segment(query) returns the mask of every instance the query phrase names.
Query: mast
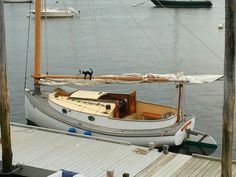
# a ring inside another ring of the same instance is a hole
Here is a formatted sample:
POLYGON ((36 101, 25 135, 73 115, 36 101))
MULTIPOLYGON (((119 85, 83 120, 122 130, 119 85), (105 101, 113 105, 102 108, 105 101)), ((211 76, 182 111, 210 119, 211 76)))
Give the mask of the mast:
POLYGON ((41 68, 41 0, 36 0, 35 3, 35 53, 34 64, 35 62, 34 71, 34 93, 36 94, 40 94, 40 85, 39 80, 40 82, 41 68))
POLYGON ((234 13, 236 9, 236 5, 234 0, 225 0, 225 45, 224 68, 224 100, 223 109, 222 132, 222 151, 221 168, 222 166, 221 175, 223 177, 231 177, 232 175, 232 153, 233 135, 234 115, 235 93, 235 36, 234 32, 235 24, 235 20, 234 13))
POLYGON ((182 90, 183 85, 184 84, 180 83, 176 86, 178 90, 178 99, 177 114, 177 122, 179 122, 181 115, 181 104, 182 90))
POLYGON ((11 172, 12 168, 12 157, 11 142, 9 112, 9 98, 8 91, 7 76, 6 57, 5 36, 4 18, 3 13, 4 15, 3 8, 3 1, 1 0, 0 3, 0 114, 1 134, 2 154, 2 160, 3 164, 2 165, 2 169, 3 173, 7 173, 11 172))

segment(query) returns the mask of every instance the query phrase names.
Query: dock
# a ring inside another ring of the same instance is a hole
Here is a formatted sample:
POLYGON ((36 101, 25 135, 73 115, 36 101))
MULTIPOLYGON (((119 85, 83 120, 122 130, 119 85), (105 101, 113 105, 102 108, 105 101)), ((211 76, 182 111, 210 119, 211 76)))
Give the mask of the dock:
MULTIPOLYGON (((106 177, 107 171, 114 171, 114 177, 122 177, 124 173, 128 173, 130 177, 155 177, 168 176, 172 177, 176 176, 185 177, 205 176, 210 177, 221 176, 221 163, 220 158, 197 155, 192 156, 173 153, 170 152, 166 154, 155 149, 151 150, 147 148, 133 145, 127 142, 117 141, 66 132, 31 126, 13 123, 11 123, 11 131, 13 158, 13 164, 22 167, 15 174, 24 176, 37 177, 43 177, 48 176, 62 169, 82 174, 86 177, 106 177)), ((236 176, 236 163, 234 160, 232 169, 233 176, 236 176)))

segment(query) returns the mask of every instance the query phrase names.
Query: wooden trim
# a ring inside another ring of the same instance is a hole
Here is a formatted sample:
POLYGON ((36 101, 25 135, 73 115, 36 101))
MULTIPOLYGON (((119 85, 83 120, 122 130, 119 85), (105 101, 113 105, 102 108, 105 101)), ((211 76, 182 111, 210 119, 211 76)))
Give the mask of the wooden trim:
MULTIPOLYGON (((163 77, 151 77, 149 78, 145 77, 145 78, 137 76, 92 76, 92 79, 99 79, 110 80, 127 81, 135 81, 152 82, 166 82, 171 81, 167 78, 163 77)), ((35 73, 36 74, 32 75, 33 78, 37 78, 38 79, 43 78, 60 79, 84 79, 84 76, 80 75, 46 75, 35 73)))
POLYGON ((187 129, 188 127, 192 122, 191 120, 185 124, 181 129, 181 131, 183 131, 187 129))
POLYGON ((39 85, 39 82, 41 74, 41 0, 36 0, 35 3, 35 48, 34 69, 34 83, 37 85, 39 85))
POLYGON ((143 112, 142 114, 141 112, 141 116, 142 116, 152 119, 161 119, 162 118, 162 114, 159 114, 147 112, 143 112))

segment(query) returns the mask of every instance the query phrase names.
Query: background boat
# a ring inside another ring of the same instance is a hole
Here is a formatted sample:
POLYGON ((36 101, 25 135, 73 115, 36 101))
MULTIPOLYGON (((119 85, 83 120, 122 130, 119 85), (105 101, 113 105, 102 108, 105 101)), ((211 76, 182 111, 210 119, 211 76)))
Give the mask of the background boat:
POLYGON ((156 5, 154 6, 159 7, 176 8, 208 8, 212 7, 212 5, 211 1, 205 0, 150 0, 156 5))

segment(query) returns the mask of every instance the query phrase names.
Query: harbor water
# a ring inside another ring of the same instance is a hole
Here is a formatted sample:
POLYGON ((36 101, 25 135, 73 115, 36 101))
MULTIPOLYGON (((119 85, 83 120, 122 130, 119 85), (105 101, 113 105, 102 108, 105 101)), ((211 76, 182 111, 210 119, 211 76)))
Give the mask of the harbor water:
MULTIPOLYGON (((224 62, 224 29, 218 29, 218 24, 224 24, 224 1, 214 0, 212 8, 185 9, 181 8, 155 8, 151 1, 129 0, 68 0, 57 3, 53 1, 48 2, 48 6, 61 8, 66 7, 72 7, 81 12, 79 17, 42 20, 42 72, 53 74, 78 74, 80 69, 85 70, 92 68, 95 74, 154 73, 173 73, 182 72, 187 75, 208 74, 223 74, 224 62)), ((34 15, 28 16, 30 8, 34 9, 34 4, 24 3, 4 3, 6 32, 8 75, 10 94, 10 103, 11 121, 26 124, 24 113, 24 91, 25 79, 27 88, 33 88, 31 75, 33 71, 34 45, 34 15)), ((211 135, 217 142, 219 146, 212 156, 221 157, 223 93, 223 81, 218 81, 213 83, 203 84, 185 84, 182 111, 195 115, 196 119, 195 129, 211 135)), ((177 92, 174 83, 163 84, 107 85, 99 85, 80 88, 82 89, 125 92, 137 91, 138 98, 150 102, 160 103, 173 106, 177 104, 177 92)), ((236 143, 234 140, 233 153, 233 159, 236 159, 236 143)))

